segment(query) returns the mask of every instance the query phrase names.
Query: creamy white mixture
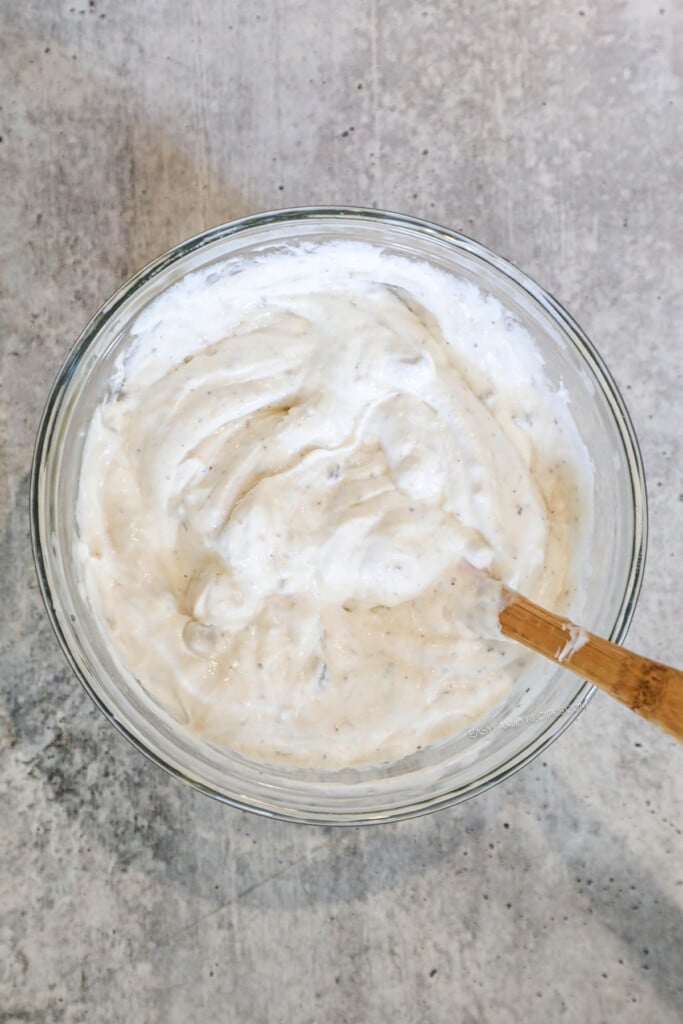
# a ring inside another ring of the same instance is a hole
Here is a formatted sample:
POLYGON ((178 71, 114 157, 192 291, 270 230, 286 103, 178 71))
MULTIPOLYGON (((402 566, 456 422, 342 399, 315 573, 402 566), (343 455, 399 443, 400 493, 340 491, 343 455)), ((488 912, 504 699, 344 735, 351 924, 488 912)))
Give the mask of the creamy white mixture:
POLYGON ((332 767, 398 758, 471 725, 503 697, 528 657, 497 630, 497 587, 487 588, 468 563, 554 609, 570 610, 575 596, 575 573, 591 526, 591 466, 562 392, 551 390, 532 339, 499 303, 463 280, 365 244, 336 242, 231 261, 191 274, 160 296, 140 315, 118 364, 111 396, 99 406, 90 426, 82 463, 78 509, 80 566, 86 594, 109 636, 120 663, 187 728, 211 742, 262 760, 332 767))

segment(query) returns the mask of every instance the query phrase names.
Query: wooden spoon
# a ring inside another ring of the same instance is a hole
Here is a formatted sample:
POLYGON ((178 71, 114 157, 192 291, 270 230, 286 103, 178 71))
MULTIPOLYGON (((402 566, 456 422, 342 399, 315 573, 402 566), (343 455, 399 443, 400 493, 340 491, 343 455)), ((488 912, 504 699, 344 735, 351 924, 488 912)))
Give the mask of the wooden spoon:
POLYGON ((683 741, 683 672, 626 650, 575 625, 569 620, 547 610, 507 587, 503 587, 503 604, 498 616, 503 634, 519 642, 588 680, 642 716, 673 735, 683 741))

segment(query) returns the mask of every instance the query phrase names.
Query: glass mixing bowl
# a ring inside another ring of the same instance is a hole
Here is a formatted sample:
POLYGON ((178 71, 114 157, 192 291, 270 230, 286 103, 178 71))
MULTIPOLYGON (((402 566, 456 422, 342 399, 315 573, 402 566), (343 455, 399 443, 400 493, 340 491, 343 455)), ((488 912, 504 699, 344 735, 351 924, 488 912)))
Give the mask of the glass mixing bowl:
POLYGON ((543 356, 548 381, 567 390, 576 423, 594 463, 595 526, 586 563, 584 626, 618 643, 625 637, 641 584, 646 541, 646 497, 640 452, 625 405, 604 363, 581 329, 557 302, 517 268, 469 238, 435 225, 392 213, 350 208, 305 208, 262 214, 215 228, 182 243, 138 273, 115 294, 91 320, 65 360, 47 400, 36 443, 31 484, 32 543, 41 590, 52 625, 75 674, 103 713, 135 746, 167 771, 211 796, 239 807, 285 819, 313 823, 356 824, 401 819, 461 801, 497 784, 534 758, 575 719, 595 689, 563 669, 539 660, 477 726, 395 763, 326 773, 254 762, 194 738, 119 668, 81 590, 75 557, 77 485, 84 441, 94 409, 106 393, 114 363, 133 322, 155 297, 188 273, 236 255, 246 257, 290 244, 344 239, 369 242, 401 256, 427 262, 477 284, 482 291, 498 298, 530 332, 543 356))

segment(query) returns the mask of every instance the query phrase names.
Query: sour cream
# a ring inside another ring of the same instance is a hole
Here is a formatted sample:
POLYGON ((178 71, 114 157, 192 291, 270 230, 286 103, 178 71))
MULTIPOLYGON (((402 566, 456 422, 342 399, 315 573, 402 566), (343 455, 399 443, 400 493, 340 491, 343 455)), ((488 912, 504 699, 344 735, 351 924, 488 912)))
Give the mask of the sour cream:
POLYGON ((188 729, 204 740, 258 760, 334 768, 396 759, 475 724, 505 694, 529 657, 499 635, 496 588, 482 588, 480 570, 557 610, 570 610, 591 521, 592 468, 563 391, 551 389, 532 338, 501 304, 466 281, 367 244, 337 242, 232 260, 189 275, 155 299, 139 316, 119 360, 110 391, 91 420, 83 456, 78 495, 79 568, 85 592, 122 667, 188 729))

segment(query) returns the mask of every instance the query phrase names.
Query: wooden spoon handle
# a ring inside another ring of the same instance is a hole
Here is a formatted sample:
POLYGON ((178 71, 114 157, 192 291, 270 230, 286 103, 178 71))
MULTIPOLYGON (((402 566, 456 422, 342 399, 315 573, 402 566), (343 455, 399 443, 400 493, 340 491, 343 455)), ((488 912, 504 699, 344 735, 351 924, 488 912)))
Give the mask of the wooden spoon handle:
POLYGON ((613 643, 594 635, 507 588, 503 588, 504 604, 498 618, 504 635, 521 643, 569 669, 598 686, 610 695, 677 738, 683 741, 683 672, 631 652, 613 643))

